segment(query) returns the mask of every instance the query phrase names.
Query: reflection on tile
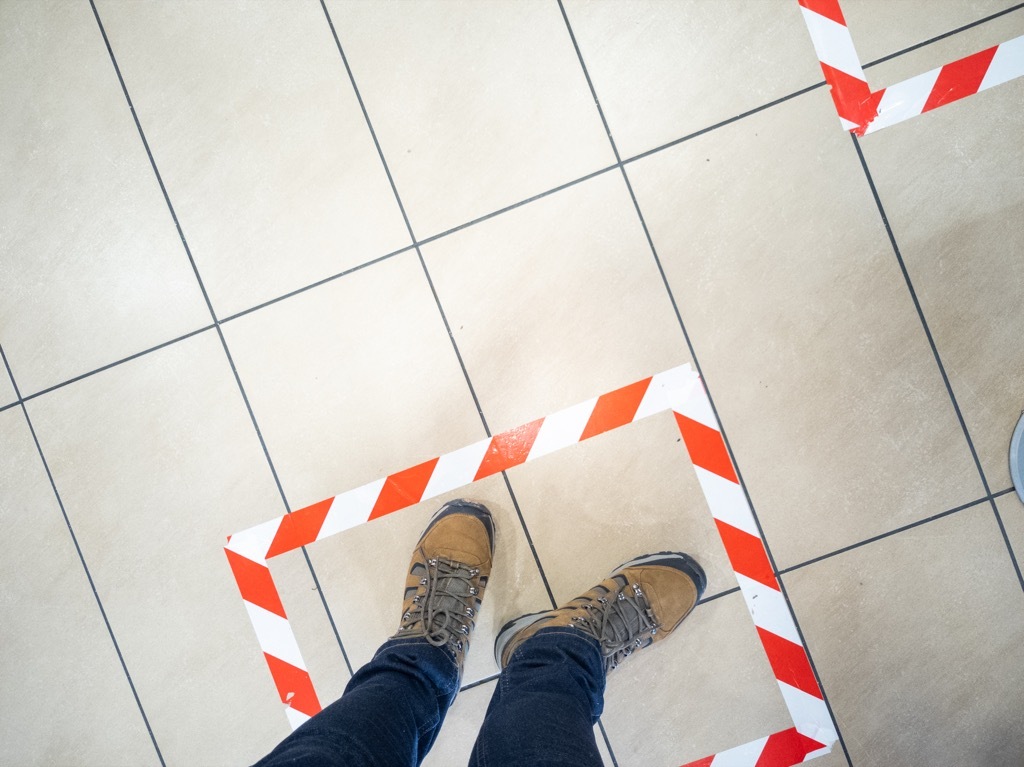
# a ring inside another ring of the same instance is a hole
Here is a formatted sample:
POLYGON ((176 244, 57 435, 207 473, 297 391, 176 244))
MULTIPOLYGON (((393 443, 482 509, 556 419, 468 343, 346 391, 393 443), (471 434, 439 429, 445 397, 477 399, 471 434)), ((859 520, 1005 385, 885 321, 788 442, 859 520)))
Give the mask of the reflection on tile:
POLYGON ((821 81, 823 77, 798 5, 788 0, 719 0, 713 3, 671 3, 659 2, 605 3, 588 0, 570 0, 565 7, 586 65, 621 156, 626 158, 695 132, 821 81), (743 83, 742 87, 723 87, 725 83, 743 83))
POLYGON ((1024 296, 1024 227, 1016 213, 1024 207, 1024 154, 1020 150, 1024 119, 1020 107, 1024 100, 1024 79, 1018 79, 869 137, 863 143, 866 158, 992 491, 1010 485, 1007 456, 1011 436, 1024 405, 1024 315, 1021 309, 1024 296))
MULTIPOLYGON (((841 3, 844 17, 851 32, 856 49, 862 62, 867 63, 976 21, 1015 5, 1015 0, 942 0, 924 3, 894 2, 883 0, 846 0, 841 3)), ((892 84, 900 79, 925 72, 982 49, 970 45, 969 31, 946 39, 953 55, 940 54, 935 43, 913 53, 921 57, 922 67, 897 79, 876 79, 875 69, 868 71, 869 82, 876 88, 892 84)), ((995 22, 988 22, 975 29, 983 29, 995 22)))
POLYGON ((13 764, 155 764, 159 761, 65 523, 20 407, 0 414, 0 516, 4 524, 4 556, 0 562, 0 579, 4 594, 0 602, 0 678, 7 702, 0 724, 4 761, 13 764))
MULTIPOLYGON (((288 725, 222 551, 226 535, 281 514, 281 502, 217 336, 211 331, 35 399, 27 405, 105 608, 165 758, 170 764, 234 763, 254 760, 287 733, 288 725)), ((322 631, 330 631, 324 614, 322 631)), ((343 668, 339 650, 336 667, 343 668)))
POLYGON ((632 658, 608 676, 603 721, 619 760, 622 765, 645 764, 681 764, 758 739, 793 725, 741 595, 733 594, 699 606, 675 634, 632 658))
POLYGON ((420 240, 614 163, 614 157, 557 5, 535 0, 514 3, 424 2, 406 5, 332 2, 326 3, 416 234, 420 240))
POLYGON ((485 432, 416 255, 410 252, 226 324, 224 330, 239 372, 291 505, 298 509, 485 438, 485 432))
POLYGON ((1008 537, 1018 564, 1024 567, 1024 506, 1015 492, 996 499, 996 503, 1008 537))
POLYGON ((1019 691, 1024 680, 1024 597, 989 504, 983 504, 790 573, 784 578, 798 618, 855 765, 932 764, 975 764, 996 767, 1018 765, 1024 742, 1019 725, 1024 709, 1019 691), (935 726, 942 721, 956 726, 935 726))
POLYGON ((0 110, 0 216, 5 222, 0 245, 0 339, 23 394, 34 392, 202 327, 211 320, 134 124, 89 5, 43 2, 0 5, 0 100, 10 107, 0 110))
POLYGON ((224 317, 408 245, 408 234, 321 8, 317 3, 276 2, 172 2, 137 4, 101 1, 99 12, 194 257, 219 316, 224 317))
POLYGON ((827 93, 813 92, 629 166, 628 171, 769 542, 781 568, 975 499, 983 494, 979 478, 849 138, 834 126, 834 111, 827 93))
POLYGON ((308 549, 353 668, 357 668, 369 661, 378 647, 397 630, 402 606, 402 590, 414 546, 433 513, 448 500, 464 497, 483 503, 491 510, 495 521, 495 551, 493 568, 467 659, 462 683, 468 684, 497 673, 493 652, 493 640, 501 626, 510 618, 551 607, 528 543, 501 476, 494 476, 318 542, 308 549))
POLYGON ((685 342, 620 172, 603 175, 426 246, 423 253, 487 419, 494 432, 519 425, 677 365, 689 358, 685 342))
POLYGON ((509 478, 558 604, 565 603, 607 576, 612 569, 636 556, 659 551, 684 551, 699 561, 708 575, 707 596, 737 586, 734 576, 673 418, 668 413, 646 419, 510 470, 509 478))

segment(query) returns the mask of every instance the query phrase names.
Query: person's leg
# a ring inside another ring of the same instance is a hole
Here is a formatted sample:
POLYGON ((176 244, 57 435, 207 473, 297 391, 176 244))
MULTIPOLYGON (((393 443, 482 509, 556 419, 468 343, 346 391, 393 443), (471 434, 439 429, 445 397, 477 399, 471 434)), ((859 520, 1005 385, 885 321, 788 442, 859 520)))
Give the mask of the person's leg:
POLYGON ((342 697, 297 729, 257 765, 261 767, 335 767, 414 767, 420 764, 434 742, 447 711, 458 691, 468 642, 490 572, 493 553, 493 522, 485 507, 464 501, 455 501, 444 506, 433 518, 417 545, 408 574, 400 629, 351 679, 342 697))
POLYGON ((706 585, 706 576, 698 564, 685 554, 665 552, 636 558, 616 569, 607 579, 559 609, 523 616, 507 623, 499 633, 495 643, 495 656, 502 671, 472 754, 470 767, 601 767, 593 727, 601 713, 606 674, 630 654, 670 635, 695 606, 706 585))

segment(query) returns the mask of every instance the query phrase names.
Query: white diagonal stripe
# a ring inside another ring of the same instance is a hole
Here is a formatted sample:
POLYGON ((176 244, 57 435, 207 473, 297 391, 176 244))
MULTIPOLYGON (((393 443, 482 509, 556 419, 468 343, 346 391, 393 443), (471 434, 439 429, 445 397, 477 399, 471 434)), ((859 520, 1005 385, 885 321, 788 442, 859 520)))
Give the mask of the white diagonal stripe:
POLYGON ((801 10, 819 60, 860 80, 866 80, 860 60, 857 54, 848 27, 801 6, 801 10))
POLYGON ((1012 79, 1024 75, 1024 35, 1003 43, 999 46, 981 83, 979 91, 1004 83, 1012 79))
POLYGON ((742 591, 744 599, 755 625, 798 645, 803 646, 784 597, 781 592, 736 572, 735 575, 742 591))
POLYGON ((468 446, 451 452, 441 456, 438 461, 423 494, 422 500, 433 498, 446 492, 472 483, 488 450, 491 440, 485 439, 468 446))
POLYGON ((784 682, 778 681, 779 687, 796 729, 802 734, 830 747, 838 739, 827 707, 823 700, 807 693, 784 682))
POLYGON ((293 730, 296 729, 311 718, 305 714, 294 709, 290 706, 286 704, 285 709, 288 720, 293 730))
POLYGON ((711 767, 754 767, 763 751, 769 738, 766 737, 717 753, 711 763, 711 767))
POLYGON ((283 517, 279 517, 232 535, 230 540, 227 544, 226 548, 251 560, 261 564, 266 562, 266 554, 276 535, 283 517))
POLYGON ((901 82, 886 88, 878 107, 878 116, 868 125, 867 134, 920 114, 930 95, 941 70, 938 68, 901 82))
POLYGON ((319 540, 366 522, 377 500, 387 478, 382 478, 339 495, 334 498, 316 539, 319 540))
POLYGON ((672 403, 673 410, 714 430, 720 431, 720 427, 715 416, 702 381, 700 381, 691 390, 685 401, 672 403))
POLYGON ((861 126, 856 123, 847 119, 840 117, 840 121, 843 128, 848 131, 851 131, 861 126))
POLYGON ((593 412, 598 398, 594 398, 547 416, 544 420, 528 455, 527 462, 578 442, 593 412))
POLYGON ((712 516, 752 535, 760 537, 758 530, 742 487, 736 483, 695 465, 694 468, 711 512, 712 516))
POLYGON ((672 408, 672 402, 684 402, 689 395, 692 387, 698 383, 699 377, 688 363, 654 375, 633 419, 635 421, 672 408))
POLYGON ((244 603, 256 633, 261 649, 266 653, 301 669, 306 669, 297 643, 288 620, 249 602, 244 603))

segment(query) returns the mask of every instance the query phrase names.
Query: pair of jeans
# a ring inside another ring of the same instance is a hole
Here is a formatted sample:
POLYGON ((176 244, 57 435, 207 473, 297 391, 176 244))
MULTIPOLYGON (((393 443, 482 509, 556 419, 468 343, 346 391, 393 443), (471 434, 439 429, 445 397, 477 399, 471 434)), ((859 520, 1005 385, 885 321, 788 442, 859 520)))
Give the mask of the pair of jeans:
MULTIPOLYGON (((414 767, 420 764, 434 742, 459 687, 459 670, 451 653, 419 639, 389 640, 352 678, 341 697, 297 729, 255 767, 414 767)), ((540 630, 517 648, 501 673, 470 758, 470 767, 602 767, 593 728, 602 711, 605 676, 603 660, 597 641, 571 628, 552 627, 540 630)))

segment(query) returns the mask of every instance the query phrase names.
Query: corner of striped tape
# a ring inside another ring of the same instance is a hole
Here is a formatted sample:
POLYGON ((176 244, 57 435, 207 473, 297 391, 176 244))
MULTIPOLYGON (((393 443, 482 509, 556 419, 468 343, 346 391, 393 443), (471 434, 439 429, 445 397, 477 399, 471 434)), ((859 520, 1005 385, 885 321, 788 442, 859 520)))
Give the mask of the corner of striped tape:
POLYGON ((688 362, 679 366, 654 375, 634 418, 636 420, 666 410, 678 411, 690 398, 696 387, 702 390, 699 375, 688 362))

